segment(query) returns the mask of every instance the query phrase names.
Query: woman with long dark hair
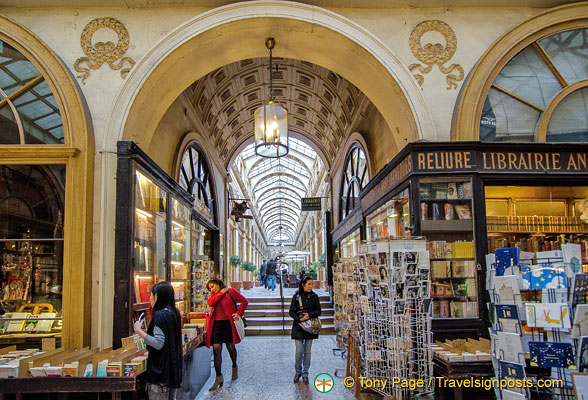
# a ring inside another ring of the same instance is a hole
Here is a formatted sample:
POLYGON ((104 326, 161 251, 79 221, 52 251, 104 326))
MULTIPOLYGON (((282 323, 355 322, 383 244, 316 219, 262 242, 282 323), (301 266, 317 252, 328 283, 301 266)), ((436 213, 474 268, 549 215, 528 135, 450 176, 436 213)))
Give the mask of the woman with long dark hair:
POLYGON ((214 361, 214 365, 216 376, 214 383, 209 389, 211 391, 215 390, 223 386, 223 378, 221 369, 222 363, 222 345, 224 342, 231 358, 232 364, 232 380, 238 379, 237 353, 235 345, 241 341, 235 326, 235 321, 242 317, 248 304, 248 300, 236 290, 232 288, 228 289, 220 278, 212 278, 207 283, 207 288, 211 293, 207 303, 211 308, 207 321, 206 328, 206 347, 213 346, 214 361), (240 304, 237 310, 237 303, 240 304))
POLYGON ((310 366, 312 341, 318 338, 318 334, 313 334, 302 329, 300 323, 312 318, 318 318, 321 314, 321 310, 320 301, 318 295, 312 291, 313 285, 312 277, 306 275, 300 280, 299 288, 292 298, 289 313, 293 320, 291 338, 294 339, 296 347, 295 360, 295 375, 293 380, 296 384, 302 376, 303 384, 309 385, 308 373, 310 366))
POLYGON ((176 390, 181 387, 183 371, 182 340, 181 331, 182 327, 181 316, 175 305, 174 289, 168 282, 162 281, 153 286, 150 297, 150 301, 153 311, 153 316, 146 332, 141 328, 142 320, 137 321, 134 325, 134 330, 145 342, 149 351, 147 361, 146 378, 148 385, 148 395, 150 400, 176 400, 176 390))

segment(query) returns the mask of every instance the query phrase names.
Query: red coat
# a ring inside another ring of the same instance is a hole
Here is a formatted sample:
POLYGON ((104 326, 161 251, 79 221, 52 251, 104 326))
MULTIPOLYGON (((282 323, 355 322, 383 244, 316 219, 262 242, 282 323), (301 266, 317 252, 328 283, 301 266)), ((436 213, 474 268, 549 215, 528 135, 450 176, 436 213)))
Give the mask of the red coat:
POLYGON ((214 311, 216 307, 223 307, 225 313, 229 318, 231 324, 233 344, 237 344, 241 341, 237 332, 232 315, 236 312, 239 316, 243 317, 246 308, 248 304, 248 300, 243 296, 236 289, 230 288, 227 293, 218 292, 217 294, 211 293, 207 303, 212 308, 208 316, 206 326, 206 346, 210 347, 213 325, 216 318, 214 311), (236 309, 234 301, 239 304, 239 308, 236 309))

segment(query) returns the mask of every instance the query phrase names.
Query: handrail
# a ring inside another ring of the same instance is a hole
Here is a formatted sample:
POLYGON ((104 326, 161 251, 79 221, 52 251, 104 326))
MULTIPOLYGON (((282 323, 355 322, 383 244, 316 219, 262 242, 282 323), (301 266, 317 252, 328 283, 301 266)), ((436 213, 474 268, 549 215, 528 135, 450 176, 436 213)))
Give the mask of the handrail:
POLYGON ((284 306, 283 285, 283 276, 280 270, 280 291, 281 305, 282 325, 282 333, 284 333, 285 329, 285 320, 284 311, 285 313, 284 306))

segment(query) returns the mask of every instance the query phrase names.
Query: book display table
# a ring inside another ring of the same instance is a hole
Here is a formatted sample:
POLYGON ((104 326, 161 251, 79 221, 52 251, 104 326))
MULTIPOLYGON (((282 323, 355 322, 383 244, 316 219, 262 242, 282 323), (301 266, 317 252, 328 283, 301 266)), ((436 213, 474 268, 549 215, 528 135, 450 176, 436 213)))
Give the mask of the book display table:
MULTIPOLYGON (((442 377, 447 379, 464 380, 472 378, 490 378, 494 376, 493 366, 491 361, 450 362, 434 355, 433 360, 433 372, 435 377, 442 377)), ((463 387, 447 388, 437 387, 439 393, 440 399, 450 399, 461 400, 464 398, 463 387)), ((493 391, 487 393, 492 395, 493 391)), ((486 392, 482 387, 481 390, 486 392)), ((480 390, 479 388, 474 390, 480 390)))

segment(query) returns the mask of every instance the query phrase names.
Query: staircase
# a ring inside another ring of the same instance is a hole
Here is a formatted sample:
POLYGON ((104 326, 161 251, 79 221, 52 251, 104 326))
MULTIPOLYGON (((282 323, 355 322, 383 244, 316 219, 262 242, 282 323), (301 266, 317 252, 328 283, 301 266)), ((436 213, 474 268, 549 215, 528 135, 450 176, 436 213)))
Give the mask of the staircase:
MULTIPOLYGON (((246 336, 273 335, 291 335, 292 319, 288 313, 290 305, 291 297, 284 296, 284 331, 282 328, 282 315, 280 298, 275 296, 267 297, 248 297, 249 304, 245 313, 245 317, 247 321, 248 325, 245 329, 246 336)), ((329 296, 319 296, 322 312, 320 318, 322 326, 320 334, 334 334, 334 308, 329 296)), ((247 292, 242 293, 247 297, 247 292)))

